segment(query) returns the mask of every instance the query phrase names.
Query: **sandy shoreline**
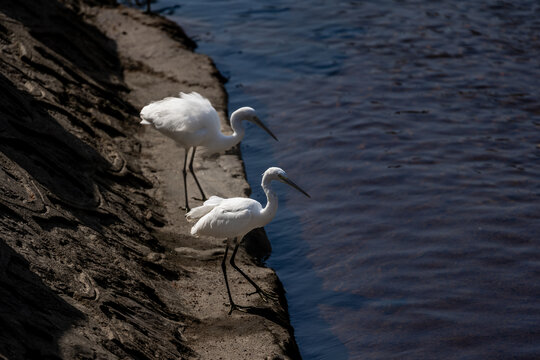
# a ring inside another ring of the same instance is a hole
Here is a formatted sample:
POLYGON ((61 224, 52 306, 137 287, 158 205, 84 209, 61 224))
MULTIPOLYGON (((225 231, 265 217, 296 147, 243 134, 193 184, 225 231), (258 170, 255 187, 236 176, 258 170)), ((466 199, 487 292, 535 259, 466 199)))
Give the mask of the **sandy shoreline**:
MULTIPOLYGON (((239 304, 251 306, 252 313, 227 315, 226 296, 220 265, 224 247, 223 240, 192 238, 182 212, 183 196, 180 167, 183 151, 151 129, 142 129, 138 124, 138 110, 148 102, 181 92, 197 91, 210 99, 222 118, 226 131, 227 97, 220 75, 208 57, 192 52, 193 44, 174 23, 159 17, 123 7, 93 7, 98 1, 37 1, 25 0, 0 6, 1 85, 0 156, 0 212, 2 219, 0 230, 0 323, 7 325, 0 330, 0 355, 10 359, 55 357, 66 358, 173 358, 230 359, 299 358, 281 285, 273 270, 257 265, 256 251, 261 255, 270 249, 264 233, 253 235, 245 248, 257 250, 239 253, 238 264, 264 288, 280 293, 280 303, 264 303, 259 297, 245 295, 251 287, 231 271, 234 296, 239 304)), ((235 196, 250 194, 238 148, 207 159, 196 158, 195 168, 208 194, 235 196)))

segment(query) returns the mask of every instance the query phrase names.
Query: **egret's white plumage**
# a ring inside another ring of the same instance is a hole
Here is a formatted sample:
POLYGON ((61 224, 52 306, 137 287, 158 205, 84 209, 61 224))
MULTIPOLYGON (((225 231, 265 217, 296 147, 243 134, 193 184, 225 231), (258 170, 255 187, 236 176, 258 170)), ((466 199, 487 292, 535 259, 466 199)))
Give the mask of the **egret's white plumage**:
POLYGON ((230 120, 233 131, 233 135, 226 135, 222 133, 218 114, 209 101, 198 93, 194 92, 188 94, 180 93, 180 97, 168 97, 162 100, 150 103, 142 109, 140 115, 142 125, 151 125, 161 133, 173 139, 178 146, 185 149, 184 168, 183 167, 186 209, 189 211, 186 182, 186 165, 189 148, 193 148, 189 168, 201 193, 203 200, 206 198, 193 170, 193 161, 195 153, 197 147, 204 147, 210 152, 219 152, 230 148, 242 140, 245 134, 245 130, 242 124, 243 120, 250 121, 261 127, 277 140, 273 134, 261 121, 257 116, 255 110, 249 107, 243 107, 235 111, 231 116, 230 120))
MULTIPOLYGON (((257 201, 252 199, 239 197, 226 199, 216 196, 212 196, 200 206, 193 209, 185 215, 189 221, 198 220, 191 230, 191 234, 197 236, 202 235, 228 239, 236 242, 230 261, 231 265, 237 270, 255 287, 256 291, 264 299, 272 296, 264 291, 252 280, 235 265, 234 260, 238 247, 245 235, 253 229, 264 226, 270 222, 276 214, 278 206, 278 197, 269 184, 274 180, 283 182, 292 186, 309 197, 309 195, 288 178, 286 174, 281 168, 271 167, 263 174, 261 185, 267 197, 267 202, 265 208, 257 201)), ((240 307, 234 304, 230 291, 227 279, 225 264, 228 248, 227 244, 222 264, 223 270, 231 307, 229 314, 240 307)))

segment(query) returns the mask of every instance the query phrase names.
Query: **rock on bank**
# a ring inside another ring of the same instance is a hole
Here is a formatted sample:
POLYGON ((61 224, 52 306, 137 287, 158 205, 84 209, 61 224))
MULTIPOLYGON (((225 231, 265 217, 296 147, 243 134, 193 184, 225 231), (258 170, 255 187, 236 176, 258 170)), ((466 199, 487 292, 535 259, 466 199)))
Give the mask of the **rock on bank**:
MULTIPOLYGON (((282 295, 281 304, 265 304, 259 298, 244 296, 251 288, 237 276, 231 278, 237 302, 254 307, 252 313, 227 315, 226 294, 219 265, 224 248, 221 240, 191 238, 182 213, 178 208, 183 201, 179 169, 182 151, 150 129, 142 130, 138 123, 138 110, 147 102, 184 91, 197 91, 210 98, 225 121, 227 99, 220 77, 209 58, 192 52, 194 45, 175 24, 161 18, 118 6, 103 6, 100 1, 58 0, 19 0, 0 4, 0 359, 58 358, 71 359, 157 358, 250 359, 299 357, 282 295)), ((207 192, 227 196, 241 196, 249 191, 237 149, 195 164, 207 192)), ((264 287, 283 292, 273 271, 256 265, 254 258, 243 251, 239 264, 264 287)), ((263 245, 265 237, 253 236, 263 245)))

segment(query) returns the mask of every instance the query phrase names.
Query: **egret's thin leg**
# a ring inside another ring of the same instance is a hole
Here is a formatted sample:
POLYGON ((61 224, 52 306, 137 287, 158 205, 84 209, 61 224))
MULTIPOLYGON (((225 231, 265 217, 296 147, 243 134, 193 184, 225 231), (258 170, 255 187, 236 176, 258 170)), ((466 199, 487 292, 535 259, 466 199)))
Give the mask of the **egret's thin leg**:
POLYGON ((206 201, 207 199, 199 182, 196 176, 193 168, 193 164, 195 155, 196 147, 193 147, 192 155, 191 156, 191 160, 189 165, 189 169, 198 187, 202 197, 202 201, 206 201))
MULTIPOLYGON (((275 295, 267 292, 263 290, 246 274, 236 265, 234 260, 238 249, 240 245, 241 241, 238 241, 235 246, 235 247, 231 256, 230 263, 233 267, 235 269, 243 276, 248 280, 248 282, 257 290, 253 293, 248 294, 250 295, 251 294, 258 293, 260 297, 261 297, 263 301, 267 302, 267 298, 269 298, 273 300, 277 300, 279 298, 275 295)), ((235 241, 236 243, 236 238, 235 241)))
POLYGON ((227 277, 226 264, 226 260, 228 252, 228 245, 227 243, 225 250, 224 256, 221 265, 224 276, 226 287, 228 294, 230 305, 230 310, 228 314, 230 315, 233 311, 234 310, 244 311, 243 308, 235 304, 233 301, 229 286, 227 277))
POLYGON ((183 172, 184 189, 185 199, 185 208, 186 212, 190 211, 189 205, 188 204, 187 185, 186 177, 187 177, 186 165, 187 163, 188 153, 189 149, 186 148, 185 151, 184 163, 183 168, 183 172))

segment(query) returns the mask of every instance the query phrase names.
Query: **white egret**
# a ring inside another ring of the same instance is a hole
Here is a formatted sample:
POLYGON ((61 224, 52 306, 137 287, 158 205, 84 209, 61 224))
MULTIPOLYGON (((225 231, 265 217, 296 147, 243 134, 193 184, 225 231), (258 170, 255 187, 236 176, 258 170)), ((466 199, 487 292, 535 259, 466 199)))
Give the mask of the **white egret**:
POLYGON ((220 122, 218 114, 208 99, 195 92, 187 94, 181 92, 179 97, 168 97, 162 100, 150 103, 141 110, 140 116, 143 121, 139 122, 144 125, 152 125, 161 133, 173 139, 178 146, 185 149, 183 172, 185 203, 186 211, 189 211, 186 178, 187 174, 186 167, 189 149, 193 147, 189 168, 202 196, 202 201, 207 199, 193 169, 193 161, 197 147, 203 147, 214 153, 228 149, 240 142, 246 133, 242 124, 243 120, 250 121, 259 126, 267 132, 276 140, 275 136, 258 117, 254 109, 250 107, 242 107, 232 113, 230 120, 233 134, 229 136, 222 133, 220 129, 220 122))
POLYGON ((308 197, 311 196, 289 179, 282 169, 275 167, 271 167, 264 172, 261 185, 267 197, 267 202, 264 208, 258 201, 248 198, 242 198, 238 197, 225 199, 213 195, 204 204, 191 210, 186 216, 188 220, 199 219, 191 230, 191 234, 197 236, 202 235, 220 238, 228 238, 224 256, 221 264, 231 307, 229 314, 234 310, 240 310, 244 309, 233 302, 227 278, 226 264, 229 242, 233 242, 235 246, 230 259, 230 264, 255 287, 255 293, 259 294, 264 301, 268 298, 275 299, 275 297, 261 289, 256 283, 235 264, 234 260, 239 246, 246 234, 253 229, 264 226, 272 220, 276 213, 278 206, 278 199, 276 194, 270 186, 271 181, 276 180, 290 185, 308 197))

